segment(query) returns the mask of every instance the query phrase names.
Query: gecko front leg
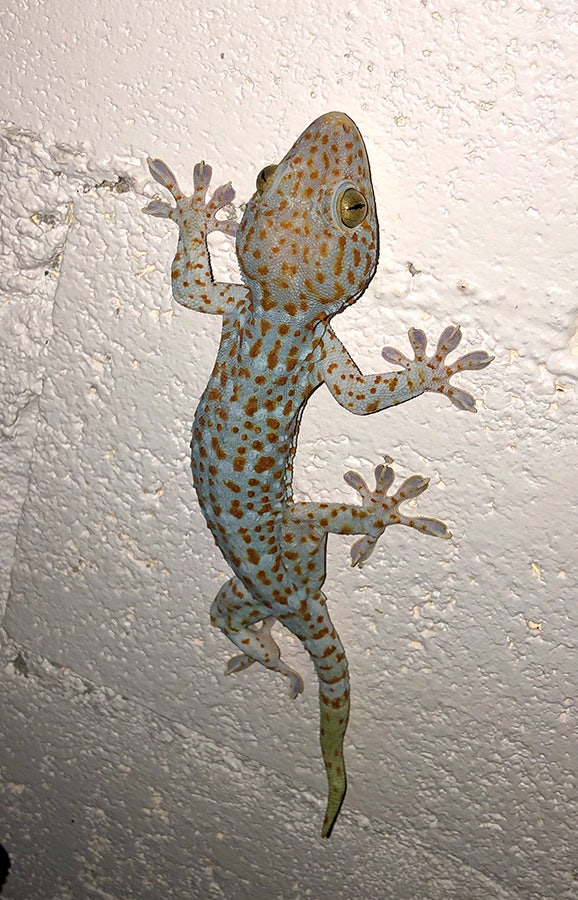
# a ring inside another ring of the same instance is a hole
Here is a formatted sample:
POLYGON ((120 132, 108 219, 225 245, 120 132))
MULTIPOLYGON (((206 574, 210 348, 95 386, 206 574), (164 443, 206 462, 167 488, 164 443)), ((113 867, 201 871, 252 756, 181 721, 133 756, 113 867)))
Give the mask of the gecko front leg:
POLYGON ((412 327, 409 331, 409 338, 414 354, 413 360, 394 348, 387 347, 382 350, 382 355, 387 361, 402 367, 403 371, 386 374, 373 374, 364 376, 330 327, 324 335, 319 375, 340 405, 357 415, 367 415, 405 402, 426 392, 435 392, 443 394, 459 409, 476 412, 475 400, 471 394, 452 385, 450 380, 457 373, 468 370, 482 370, 494 360, 484 351, 475 351, 462 356, 450 365, 446 365, 446 358, 461 342, 462 336, 460 326, 449 326, 441 334, 434 353, 430 356, 426 355, 427 340, 423 331, 412 327))
POLYGON ((152 200, 142 211, 152 216, 171 219, 179 226, 179 242, 172 266, 172 287, 174 299, 183 306, 203 312, 222 314, 231 300, 236 300, 247 295, 246 289, 240 285, 214 282, 207 244, 207 234, 217 231, 235 237, 239 223, 233 219, 219 219, 216 214, 231 204, 235 196, 235 192, 230 183, 217 188, 208 202, 206 197, 212 174, 212 168, 203 161, 195 165, 193 176, 194 190, 192 196, 186 196, 181 189, 173 172, 162 160, 148 158, 147 162, 153 178, 169 192, 175 201, 175 206, 160 200, 152 200))

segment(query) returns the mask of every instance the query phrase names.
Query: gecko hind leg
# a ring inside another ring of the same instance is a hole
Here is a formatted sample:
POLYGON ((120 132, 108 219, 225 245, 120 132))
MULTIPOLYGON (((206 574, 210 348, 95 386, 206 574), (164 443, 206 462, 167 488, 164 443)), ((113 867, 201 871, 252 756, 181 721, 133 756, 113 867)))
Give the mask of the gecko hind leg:
MULTIPOLYGON (((231 657, 227 664, 225 674, 227 675, 242 671, 254 664, 257 660, 249 656, 245 653, 231 657)), ((259 624, 259 632, 260 636, 271 635, 272 628, 277 620, 273 615, 262 620, 259 624)), ((253 629, 256 630, 257 626, 253 626, 253 629)))
POLYGON ((280 649, 270 633, 277 618, 273 616, 263 617, 262 611, 257 608, 249 593, 238 578, 233 578, 221 588, 211 607, 211 624, 220 629, 243 653, 229 659, 225 672, 226 675, 245 670, 257 661, 265 667, 286 676, 290 682, 289 696, 296 698, 303 690, 304 685, 301 676, 281 659, 280 649))

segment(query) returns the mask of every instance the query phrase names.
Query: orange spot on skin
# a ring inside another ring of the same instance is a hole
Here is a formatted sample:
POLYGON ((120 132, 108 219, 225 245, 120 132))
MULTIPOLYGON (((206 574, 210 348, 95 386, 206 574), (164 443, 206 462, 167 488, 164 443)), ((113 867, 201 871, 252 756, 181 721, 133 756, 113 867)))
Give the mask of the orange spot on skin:
POLYGON ((226 459, 226 454, 221 445, 220 442, 216 436, 213 436, 211 440, 211 445, 215 453, 220 460, 226 459))
POLYGON ((260 474, 274 467, 276 463, 276 459, 271 456, 262 456, 258 458, 253 467, 256 472, 260 474))
POLYGON ((281 341, 276 341, 274 346, 268 355, 267 360, 267 365, 269 369, 274 369, 278 365, 281 348, 281 341))
POLYGON ((230 504, 229 509, 230 514, 234 516, 239 519, 242 519, 244 515, 244 511, 239 500, 235 498, 230 504))
POLYGON ((244 410, 247 415, 251 417, 254 415, 258 408, 258 400, 256 396, 251 396, 247 401, 244 406, 244 410))

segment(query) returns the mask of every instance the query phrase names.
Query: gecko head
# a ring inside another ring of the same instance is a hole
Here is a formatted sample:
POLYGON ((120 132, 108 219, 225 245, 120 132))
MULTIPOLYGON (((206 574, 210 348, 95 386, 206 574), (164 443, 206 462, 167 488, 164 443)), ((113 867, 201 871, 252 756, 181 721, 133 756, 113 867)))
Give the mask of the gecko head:
POLYGON ((265 167, 257 178, 257 189, 247 205, 237 235, 237 253, 242 273, 249 286, 254 286, 253 297, 265 311, 303 323, 325 320, 357 300, 369 283, 376 270, 378 255, 378 225, 368 157, 362 137, 355 123, 345 113, 331 112, 318 118, 306 129, 280 163, 265 167))

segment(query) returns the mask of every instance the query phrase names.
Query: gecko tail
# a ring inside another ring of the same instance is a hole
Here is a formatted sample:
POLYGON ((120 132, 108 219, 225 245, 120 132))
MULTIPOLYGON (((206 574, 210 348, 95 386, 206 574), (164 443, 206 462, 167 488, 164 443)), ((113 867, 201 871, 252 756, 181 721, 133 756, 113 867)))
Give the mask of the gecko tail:
POLYGON ((328 795, 326 811, 321 833, 324 838, 330 837, 345 797, 347 784, 343 750, 344 738, 348 723, 350 706, 349 695, 349 686, 345 677, 345 690, 338 696, 328 692, 326 683, 320 682, 319 698, 320 702, 320 742, 328 783, 328 795))
POLYGON ((328 785, 327 805, 321 833, 322 838, 329 838, 335 825, 346 794, 346 774, 344 758, 344 740, 348 724, 350 709, 350 686, 347 659, 342 643, 330 619, 324 596, 320 590, 316 595, 310 595, 305 602, 302 619, 292 615, 280 615, 278 619, 300 638, 310 655, 318 678, 320 718, 320 743, 328 785))

